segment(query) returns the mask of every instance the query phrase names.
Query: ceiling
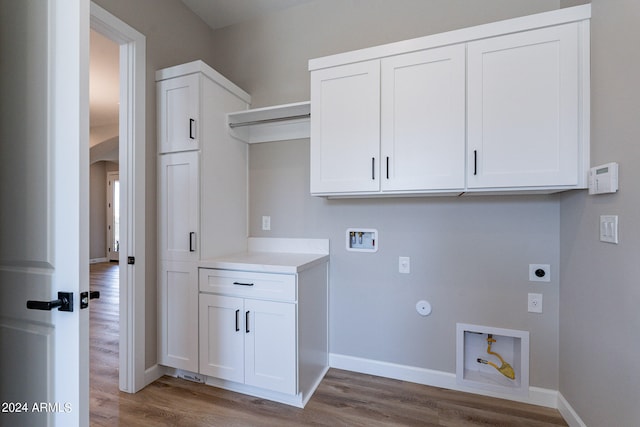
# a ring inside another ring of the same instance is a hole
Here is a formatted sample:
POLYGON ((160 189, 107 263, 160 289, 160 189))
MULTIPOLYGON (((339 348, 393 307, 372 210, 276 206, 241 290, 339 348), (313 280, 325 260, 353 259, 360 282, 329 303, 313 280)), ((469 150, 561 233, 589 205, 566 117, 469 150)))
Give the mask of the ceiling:
POLYGON ((314 0, 181 0, 185 5, 195 13, 213 29, 217 29, 253 19, 263 15, 313 1, 314 0))

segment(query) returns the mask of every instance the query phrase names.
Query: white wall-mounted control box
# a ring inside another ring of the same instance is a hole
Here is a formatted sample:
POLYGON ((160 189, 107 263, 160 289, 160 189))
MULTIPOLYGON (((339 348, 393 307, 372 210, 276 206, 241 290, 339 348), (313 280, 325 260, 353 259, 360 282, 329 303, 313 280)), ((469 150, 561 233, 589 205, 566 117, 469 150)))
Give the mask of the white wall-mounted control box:
POLYGON ((377 252, 378 248, 378 232, 376 229, 354 228, 350 228, 346 230, 346 248, 348 251, 369 252, 377 252))
POLYGON ((594 194, 615 193, 618 189, 618 163, 614 162, 609 163, 594 167, 589 170, 589 194, 594 194))

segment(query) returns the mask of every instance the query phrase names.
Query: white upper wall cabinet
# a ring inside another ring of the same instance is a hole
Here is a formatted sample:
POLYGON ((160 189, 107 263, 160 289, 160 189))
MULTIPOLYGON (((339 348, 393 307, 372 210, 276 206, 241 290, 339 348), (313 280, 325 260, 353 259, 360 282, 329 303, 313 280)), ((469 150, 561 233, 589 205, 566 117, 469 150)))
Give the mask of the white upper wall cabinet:
POLYGON ((577 186, 578 180, 580 143, 578 122, 579 114, 579 86, 578 30, 577 23, 497 37, 468 43, 468 161, 471 166, 468 181, 469 188, 530 187, 543 186, 577 186))
POLYGON ((426 189, 441 190, 464 189, 465 177, 465 44, 451 46, 390 57, 382 59, 381 68, 382 107, 381 114, 381 150, 382 170, 381 187, 383 191, 422 191, 426 189))
POLYGON ((590 4, 559 10, 311 60, 311 194, 323 196, 369 196, 373 195, 491 193, 497 192, 544 193, 586 188, 586 176, 589 164, 589 34, 590 4))
POLYGON ((380 60, 376 60, 325 69, 311 74, 311 164, 311 193, 370 192, 377 192, 380 188, 380 60))

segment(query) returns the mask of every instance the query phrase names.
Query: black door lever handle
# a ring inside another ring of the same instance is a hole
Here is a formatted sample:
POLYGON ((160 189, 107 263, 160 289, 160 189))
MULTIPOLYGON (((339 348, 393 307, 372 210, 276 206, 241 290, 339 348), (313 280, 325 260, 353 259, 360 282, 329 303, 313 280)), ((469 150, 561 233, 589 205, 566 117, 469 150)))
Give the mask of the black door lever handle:
POLYGON ((58 311, 62 311, 73 312, 73 292, 58 292, 58 299, 50 301, 35 301, 31 300, 27 301, 27 308, 30 309, 45 310, 49 311, 57 307, 58 311))

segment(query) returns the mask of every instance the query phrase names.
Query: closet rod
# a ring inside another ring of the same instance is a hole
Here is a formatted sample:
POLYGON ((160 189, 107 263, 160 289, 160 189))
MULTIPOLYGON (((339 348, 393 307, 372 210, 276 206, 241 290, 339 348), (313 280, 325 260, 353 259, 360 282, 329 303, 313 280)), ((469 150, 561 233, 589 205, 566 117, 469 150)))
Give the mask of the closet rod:
POLYGON ((306 113, 308 114, 303 114, 299 115, 283 117, 267 119, 258 120, 247 122, 233 123, 229 123, 229 127, 232 128, 256 125, 283 121, 294 120, 299 119, 310 118, 310 113, 306 113))

